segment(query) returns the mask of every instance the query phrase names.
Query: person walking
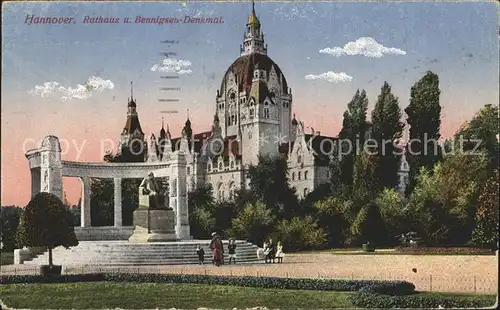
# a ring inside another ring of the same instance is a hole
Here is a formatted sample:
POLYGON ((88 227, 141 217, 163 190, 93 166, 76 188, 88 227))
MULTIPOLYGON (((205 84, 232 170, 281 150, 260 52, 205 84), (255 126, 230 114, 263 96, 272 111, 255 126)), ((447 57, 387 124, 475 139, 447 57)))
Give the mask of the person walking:
POLYGON ((229 240, 228 249, 229 259, 229 263, 230 265, 232 260, 235 265, 236 263, 236 244, 234 238, 230 238, 229 240))
POLYGON ((222 262, 223 252, 223 244, 221 239, 215 232, 213 233, 212 234, 212 239, 210 245, 210 249, 212 250, 213 262, 216 266, 220 266, 222 262))

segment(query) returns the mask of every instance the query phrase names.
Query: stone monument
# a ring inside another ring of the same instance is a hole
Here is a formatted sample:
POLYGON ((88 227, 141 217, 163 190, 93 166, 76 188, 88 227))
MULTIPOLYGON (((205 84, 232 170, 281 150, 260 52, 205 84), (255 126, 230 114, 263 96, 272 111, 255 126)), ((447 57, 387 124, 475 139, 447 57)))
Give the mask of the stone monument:
POLYGON ((175 229, 176 214, 169 206, 169 186, 164 186, 155 178, 152 172, 145 178, 144 178, 139 187, 139 208, 133 212, 133 221, 134 229, 133 233, 129 239, 130 242, 156 242, 173 241, 177 240, 175 229))

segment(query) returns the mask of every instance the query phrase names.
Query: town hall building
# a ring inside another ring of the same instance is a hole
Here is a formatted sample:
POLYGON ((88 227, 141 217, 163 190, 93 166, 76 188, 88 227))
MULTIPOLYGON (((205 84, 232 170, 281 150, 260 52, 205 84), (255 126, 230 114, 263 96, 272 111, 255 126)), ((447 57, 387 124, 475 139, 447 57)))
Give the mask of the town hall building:
MULTIPOLYGON (((128 102, 127 120, 120 139, 120 148, 129 147, 132 141, 141 141, 147 154, 145 160, 150 162, 165 161, 175 150, 182 150, 187 156, 187 174, 188 190, 192 190, 200 185, 211 184, 216 200, 230 199, 236 190, 248 186, 245 172, 247 167, 258 164, 258 156, 283 156, 288 162, 290 185, 296 189, 298 197, 302 198, 321 184, 330 181, 329 169, 330 157, 334 155, 335 137, 322 136, 319 132, 305 132, 304 122, 298 120, 293 113, 293 100, 292 91, 282 70, 267 54, 267 47, 261 25, 253 7, 246 26, 243 43, 240 47, 240 55, 225 72, 215 98, 216 107, 211 131, 195 133, 188 115, 180 138, 172 138, 168 127, 163 124, 157 139, 153 133, 146 143, 145 135, 140 126, 135 99, 131 96, 128 102)), ((404 158, 401 164, 399 189, 403 191, 408 181, 408 164, 404 158)))

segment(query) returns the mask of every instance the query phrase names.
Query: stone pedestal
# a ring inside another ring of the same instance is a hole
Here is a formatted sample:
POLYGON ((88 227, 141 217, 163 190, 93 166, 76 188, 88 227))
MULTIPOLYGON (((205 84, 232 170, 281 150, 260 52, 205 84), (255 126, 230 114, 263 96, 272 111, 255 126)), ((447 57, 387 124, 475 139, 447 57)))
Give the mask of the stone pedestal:
POLYGON ((132 235, 129 239, 130 242, 137 242, 141 243, 148 242, 155 242, 176 241, 177 239, 175 231, 175 214, 173 210, 150 210, 149 219, 149 228, 150 232, 148 233, 148 209, 139 209, 133 212, 133 218, 134 230, 132 235))

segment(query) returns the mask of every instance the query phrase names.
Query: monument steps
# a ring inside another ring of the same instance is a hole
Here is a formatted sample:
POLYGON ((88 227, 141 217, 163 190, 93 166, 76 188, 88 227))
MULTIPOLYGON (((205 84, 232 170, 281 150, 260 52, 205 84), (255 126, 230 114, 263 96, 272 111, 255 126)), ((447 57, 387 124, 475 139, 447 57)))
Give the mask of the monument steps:
MULTIPOLYGON (((211 253, 209 249, 209 240, 190 240, 189 241, 150 243, 133 243, 125 241, 81 241, 78 246, 67 249, 60 247, 53 249, 53 264, 68 265, 166 265, 191 264, 198 264, 198 257, 196 254, 196 249, 197 245, 201 245, 205 251, 205 262, 211 263, 211 253)), ((258 247, 245 241, 236 241, 237 247, 236 254, 238 263, 254 263, 259 262, 257 255, 257 251, 258 247)), ((30 265, 43 265, 48 263, 48 253, 47 251, 23 263, 30 265)), ((225 261, 228 261, 227 248, 227 242, 224 242, 225 261)))

